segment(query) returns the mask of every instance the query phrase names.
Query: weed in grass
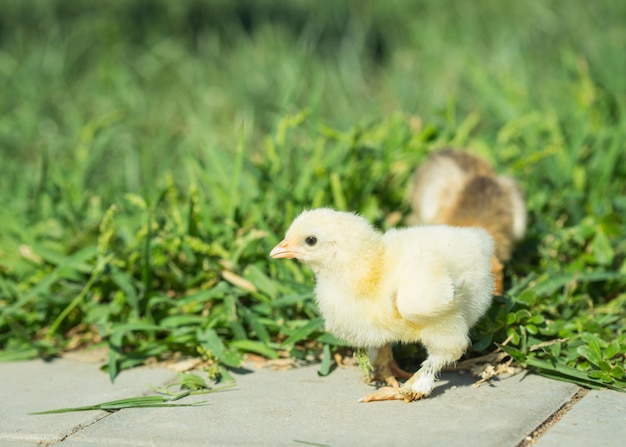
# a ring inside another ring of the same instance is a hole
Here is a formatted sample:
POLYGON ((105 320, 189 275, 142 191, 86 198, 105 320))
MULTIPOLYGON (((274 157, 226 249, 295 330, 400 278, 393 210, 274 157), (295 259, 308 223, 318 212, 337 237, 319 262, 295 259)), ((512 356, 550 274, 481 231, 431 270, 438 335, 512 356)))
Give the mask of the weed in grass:
POLYGON ((374 369, 367 354, 365 350, 361 348, 362 349, 358 349, 355 353, 355 357, 357 360, 361 372, 365 378, 369 378, 374 369))

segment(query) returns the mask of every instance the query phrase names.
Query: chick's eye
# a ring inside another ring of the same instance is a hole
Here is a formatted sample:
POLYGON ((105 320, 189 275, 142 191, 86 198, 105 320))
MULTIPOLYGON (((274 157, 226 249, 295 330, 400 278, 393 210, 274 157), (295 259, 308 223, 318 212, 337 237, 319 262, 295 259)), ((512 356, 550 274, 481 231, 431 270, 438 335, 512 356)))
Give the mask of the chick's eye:
POLYGON ((305 243, 309 246, 314 246, 317 242, 317 238, 314 236, 308 236, 307 238, 306 236, 305 243))

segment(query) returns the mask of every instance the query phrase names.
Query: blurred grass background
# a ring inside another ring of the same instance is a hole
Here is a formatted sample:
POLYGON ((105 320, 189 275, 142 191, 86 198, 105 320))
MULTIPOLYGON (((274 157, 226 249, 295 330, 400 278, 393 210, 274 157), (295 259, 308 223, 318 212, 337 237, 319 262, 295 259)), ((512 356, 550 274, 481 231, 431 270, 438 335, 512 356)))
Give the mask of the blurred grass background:
POLYGON ((202 356, 219 367, 239 365, 243 352, 314 359, 341 344, 324 331, 312 298, 312 275, 295 263, 270 263, 266 255, 300 209, 323 206, 359 211, 382 229, 400 223, 407 210, 405 193, 412 171, 431 150, 455 144, 485 157, 501 171, 517 177, 526 193, 531 218, 529 231, 507 271, 508 291, 474 333, 475 350, 486 351, 509 337, 512 357, 547 374, 589 385, 624 387, 626 276, 626 118, 626 3, 619 0, 522 2, 433 0, 343 1, 332 2, 115 0, 106 2, 74 0, 4 0, 0 5, 0 356, 7 360, 51 355, 102 343, 109 347, 108 369, 112 378, 124 367, 177 354, 202 356))

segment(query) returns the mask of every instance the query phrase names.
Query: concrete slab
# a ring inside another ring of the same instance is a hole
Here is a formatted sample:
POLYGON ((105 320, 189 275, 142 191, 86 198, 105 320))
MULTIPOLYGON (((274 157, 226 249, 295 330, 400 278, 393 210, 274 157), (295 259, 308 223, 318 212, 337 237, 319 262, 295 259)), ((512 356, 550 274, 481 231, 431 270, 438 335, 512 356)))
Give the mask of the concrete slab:
POLYGON ((575 447, 585 447, 592 445, 609 447, 614 446, 623 446, 626 442, 626 393, 604 390, 606 391, 591 391, 580 401, 558 422, 549 429, 536 443, 536 447, 558 447, 562 446, 575 447))
POLYGON ((465 446, 515 446, 579 390, 575 385, 552 381, 533 375, 520 375, 474 389, 470 385, 475 379, 455 373, 444 373, 441 383, 430 398, 409 404, 397 401, 360 404, 355 401, 371 389, 360 380, 360 372, 355 368, 338 369, 326 378, 317 377, 315 365, 287 371, 260 370, 250 374, 236 375, 238 388, 204 396, 195 396, 196 400, 208 400, 207 406, 180 408, 131 409, 118 412, 69 436, 61 445, 71 447, 100 445, 105 446, 146 445, 167 446, 182 445, 261 446, 344 445, 395 446, 450 445, 460 443, 465 446))
POLYGON ((31 415, 27 413, 65 407, 89 405, 111 400, 142 395, 149 391, 147 384, 160 385, 176 378, 176 373, 164 368, 139 368, 122 373, 113 385, 110 381, 108 375, 99 370, 99 364, 65 359, 58 359, 47 362, 41 360, 0 364, 0 445, 39 445, 59 440, 76 431, 97 421, 110 413, 96 411, 43 415, 31 415))

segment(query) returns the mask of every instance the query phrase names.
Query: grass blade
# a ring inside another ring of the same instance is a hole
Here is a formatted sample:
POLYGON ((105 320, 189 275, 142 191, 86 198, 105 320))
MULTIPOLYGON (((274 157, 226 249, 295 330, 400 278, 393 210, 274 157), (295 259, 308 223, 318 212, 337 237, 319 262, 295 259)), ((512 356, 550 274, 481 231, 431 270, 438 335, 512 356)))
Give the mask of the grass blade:
POLYGON ((312 333, 317 330, 321 329, 323 326, 323 320, 320 316, 309 321, 291 333, 287 339, 282 343, 282 346, 289 346, 305 338, 312 333))
POLYGON ((78 407, 72 407, 29 413, 31 415, 54 414, 71 412, 90 411, 108 411, 110 412, 130 408, 144 408, 167 407, 184 407, 205 405, 206 401, 197 402, 186 404, 174 404, 168 402, 175 400, 161 396, 146 396, 148 397, 131 398, 78 407))
POLYGON ((323 354, 321 363, 317 373, 320 376, 326 376, 330 373, 331 369, 331 356, 332 358, 330 347, 327 343, 323 347, 323 354))
POLYGON ((110 255, 98 262, 98 263, 89 279, 81 291, 59 315, 53 322, 47 332, 46 337, 48 339, 52 338, 65 318, 68 316, 71 311, 84 301, 88 293, 95 282, 113 256, 110 255))
POLYGON ((185 404, 183 403, 171 403, 192 395, 207 394, 224 390, 235 386, 234 383, 215 388, 209 389, 205 388, 194 390, 189 390, 168 397, 160 395, 128 398, 105 402, 97 404, 84 406, 63 408, 31 413, 28 413, 32 415, 54 414, 71 412, 90 411, 98 410, 111 412, 131 408, 185 407, 200 406, 206 405, 209 401, 199 401, 185 404))

